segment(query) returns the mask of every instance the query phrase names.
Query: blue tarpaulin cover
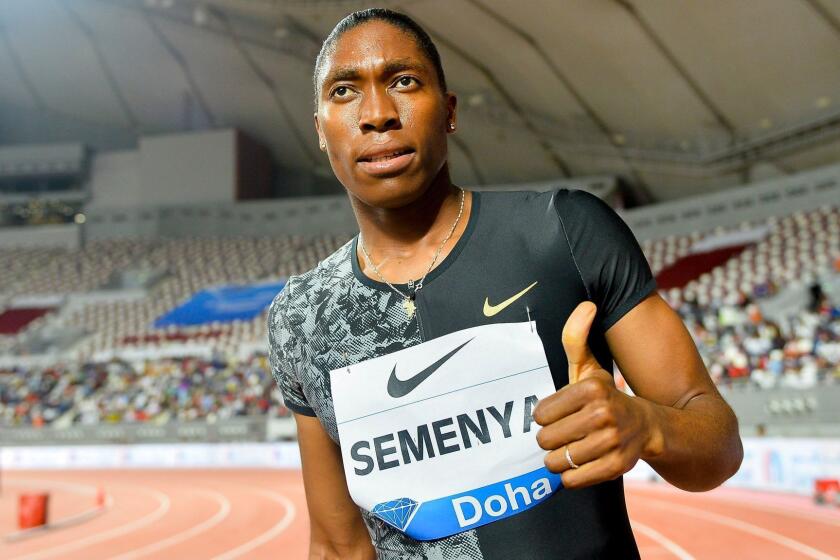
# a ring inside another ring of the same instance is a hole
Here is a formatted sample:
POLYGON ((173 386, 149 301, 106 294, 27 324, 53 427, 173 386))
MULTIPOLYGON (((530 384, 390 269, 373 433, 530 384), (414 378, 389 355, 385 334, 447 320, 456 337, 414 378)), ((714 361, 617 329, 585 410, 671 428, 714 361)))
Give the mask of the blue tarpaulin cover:
POLYGON ((284 281, 249 285, 233 285, 216 287, 196 292, 192 298, 158 318, 154 323, 154 328, 160 328, 172 325, 181 326, 199 325, 215 321, 228 322, 238 319, 243 320, 250 320, 266 308, 285 285, 284 281))

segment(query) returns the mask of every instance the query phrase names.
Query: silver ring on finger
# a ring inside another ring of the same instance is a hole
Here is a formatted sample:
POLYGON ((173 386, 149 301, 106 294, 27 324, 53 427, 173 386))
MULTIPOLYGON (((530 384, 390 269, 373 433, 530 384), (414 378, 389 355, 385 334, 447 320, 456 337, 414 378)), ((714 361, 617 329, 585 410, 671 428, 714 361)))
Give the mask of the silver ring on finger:
POLYGON ((565 447, 564 445, 565 453, 565 457, 571 469, 577 469, 580 467, 573 460, 568 445, 566 445, 565 447))

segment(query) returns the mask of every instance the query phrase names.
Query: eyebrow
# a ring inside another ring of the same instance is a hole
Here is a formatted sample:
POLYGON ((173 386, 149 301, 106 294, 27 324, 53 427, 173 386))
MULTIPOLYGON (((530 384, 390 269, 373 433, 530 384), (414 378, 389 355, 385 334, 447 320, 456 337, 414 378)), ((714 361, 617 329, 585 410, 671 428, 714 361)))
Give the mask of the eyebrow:
MULTIPOLYGON (((423 72, 428 70, 425 65, 411 58, 403 58, 386 61, 383 68, 382 73, 386 77, 400 72, 407 71, 423 72)), ((344 81, 352 81, 360 79, 361 73, 358 68, 350 66, 345 66, 332 69, 325 78, 322 84, 322 88, 326 88, 335 82, 344 81)))

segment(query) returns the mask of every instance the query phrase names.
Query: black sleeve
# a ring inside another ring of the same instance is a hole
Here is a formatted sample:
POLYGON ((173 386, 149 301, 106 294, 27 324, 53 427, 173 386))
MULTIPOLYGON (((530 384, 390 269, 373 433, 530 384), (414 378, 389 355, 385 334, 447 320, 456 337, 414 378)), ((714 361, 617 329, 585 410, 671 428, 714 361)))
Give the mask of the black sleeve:
POLYGON ((269 346, 269 361, 274 379, 283 396, 285 407, 297 413, 314 417, 316 414, 305 397, 298 373, 298 364, 301 358, 287 316, 286 308, 288 304, 292 278, 275 298, 269 308, 267 323, 269 346))
POLYGON ((634 235, 626 224, 610 206, 596 196, 581 190, 560 189, 555 195, 555 207, 579 274, 589 297, 598 307, 597 321, 604 332, 657 287, 649 265, 634 235))

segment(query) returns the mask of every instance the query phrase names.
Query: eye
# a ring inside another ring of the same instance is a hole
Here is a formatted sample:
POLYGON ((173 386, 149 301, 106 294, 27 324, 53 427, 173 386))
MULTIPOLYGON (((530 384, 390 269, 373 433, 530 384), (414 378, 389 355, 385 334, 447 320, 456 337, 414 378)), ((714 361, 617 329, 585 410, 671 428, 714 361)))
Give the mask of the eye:
POLYGON ((411 76, 400 76, 394 83, 394 87, 401 89, 407 89, 419 84, 419 81, 415 78, 411 76))
POLYGON ((347 85, 336 85, 330 92, 328 98, 338 101, 346 101, 352 99, 354 95, 355 91, 353 88, 347 85))

